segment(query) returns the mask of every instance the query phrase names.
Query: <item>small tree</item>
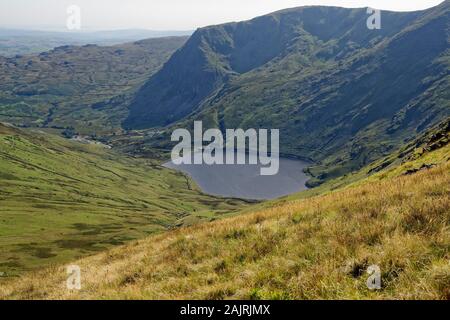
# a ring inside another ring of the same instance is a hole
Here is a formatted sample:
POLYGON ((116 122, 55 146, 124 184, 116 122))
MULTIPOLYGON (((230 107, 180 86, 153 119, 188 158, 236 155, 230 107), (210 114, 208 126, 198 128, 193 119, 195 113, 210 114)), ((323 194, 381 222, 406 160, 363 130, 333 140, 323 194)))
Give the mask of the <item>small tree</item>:
POLYGON ((76 133, 75 128, 71 127, 65 127, 67 128, 63 130, 61 134, 66 138, 69 139, 76 135, 77 135, 77 131, 76 133))

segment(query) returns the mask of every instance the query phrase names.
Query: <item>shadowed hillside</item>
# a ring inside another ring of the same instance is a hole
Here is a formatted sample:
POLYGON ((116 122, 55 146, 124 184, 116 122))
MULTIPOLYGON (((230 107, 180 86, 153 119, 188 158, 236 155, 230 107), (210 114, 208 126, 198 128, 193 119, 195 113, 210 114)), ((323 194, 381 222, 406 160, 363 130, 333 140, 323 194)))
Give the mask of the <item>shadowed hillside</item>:
POLYGON ((202 101, 231 78, 248 72, 265 65, 270 61, 277 63, 293 54, 298 58, 303 57, 292 67, 298 70, 308 67, 319 60, 328 60, 351 53, 355 53, 356 49, 371 47, 408 26, 420 14, 416 13, 403 14, 397 13, 385 14, 384 27, 380 32, 373 32, 367 29, 366 24, 367 15, 364 9, 348 9, 329 7, 303 7, 278 12, 248 21, 214 26, 198 29, 182 49, 175 53, 162 70, 155 75, 139 92, 133 103, 130 116, 126 123, 132 126, 142 127, 168 124, 187 115, 197 108, 202 101))

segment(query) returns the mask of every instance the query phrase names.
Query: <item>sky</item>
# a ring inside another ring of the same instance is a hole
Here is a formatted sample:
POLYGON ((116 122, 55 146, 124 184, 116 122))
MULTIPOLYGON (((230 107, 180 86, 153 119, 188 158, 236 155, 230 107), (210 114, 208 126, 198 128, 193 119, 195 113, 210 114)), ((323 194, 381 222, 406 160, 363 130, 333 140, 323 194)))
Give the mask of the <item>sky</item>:
POLYGON ((72 5, 77 5, 81 10, 81 28, 85 30, 145 29, 160 30, 193 30, 200 27, 234 21, 246 20, 281 9, 306 5, 329 5, 347 7, 370 7, 379 9, 399 11, 409 11, 425 9, 439 4, 444 0, 0 0, 0 27, 35 29, 43 29, 64 30, 68 19, 67 8, 72 5))

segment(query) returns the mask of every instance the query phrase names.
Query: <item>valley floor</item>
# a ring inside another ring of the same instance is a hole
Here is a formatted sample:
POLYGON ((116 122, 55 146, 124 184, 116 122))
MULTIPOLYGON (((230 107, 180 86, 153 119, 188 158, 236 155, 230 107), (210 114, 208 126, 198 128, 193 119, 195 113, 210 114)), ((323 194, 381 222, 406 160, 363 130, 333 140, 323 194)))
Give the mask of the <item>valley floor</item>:
POLYGON ((277 205, 249 214, 175 230, 122 246, 73 262, 81 268, 81 291, 66 290, 66 267, 61 265, 26 275, 16 280, 4 283, 0 288, 0 297, 6 299, 249 299, 450 299, 450 196, 450 148, 447 146, 437 151, 438 155, 430 153, 423 162, 439 158, 441 162, 425 167, 417 163, 403 165, 388 172, 379 173, 366 180, 342 189, 306 199, 281 202, 277 205), (366 285, 368 277, 367 268, 372 265, 380 266, 382 285, 380 290, 369 290, 366 285))

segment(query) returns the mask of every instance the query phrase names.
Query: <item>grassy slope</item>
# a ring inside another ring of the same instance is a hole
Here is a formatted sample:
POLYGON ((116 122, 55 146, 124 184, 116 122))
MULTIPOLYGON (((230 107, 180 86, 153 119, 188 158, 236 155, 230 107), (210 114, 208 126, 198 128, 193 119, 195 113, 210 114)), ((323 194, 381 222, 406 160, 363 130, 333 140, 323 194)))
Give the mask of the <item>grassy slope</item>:
POLYGON ((89 145, 73 142, 34 130, 24 131, 0 125, 0 271, 12 275, 22 271, 46 266, 52 263, 71 260, 134 239, 182 225, 188 225, 204 219, 210 220, 242 208, 246 203, 239 200, 217 198, 201 194, 196 186, 183 175, 166 169, 150 161, 128 158, 100 146, 89 145))
POLYGON ((448 145, 397 166, 380 172, 365 180, 346 188, 311 198, 280 203, 276 206, 246 215, 177 230, 131 243, 94 256, 76 261, 82 271, 82 290, 78 292, 65 290, 66 269, 62 266, 30 274, 14 282, 5 283, 0 289, 0 298, 163 298, 200 298, 217 299, 228 298, 275 299, 294 298, 298 299, 337 298, 397 298, 450 299, 450 275, 449 257, 450 239, 449 223, 450 219, 450 149, 448 145), (379 291, 369 291, 365 285, 367 278, 366 269, 372 263, 381 267, 383 288, 379 291), (407 175, 407 171, 431 163, 436 166, 407 175))

